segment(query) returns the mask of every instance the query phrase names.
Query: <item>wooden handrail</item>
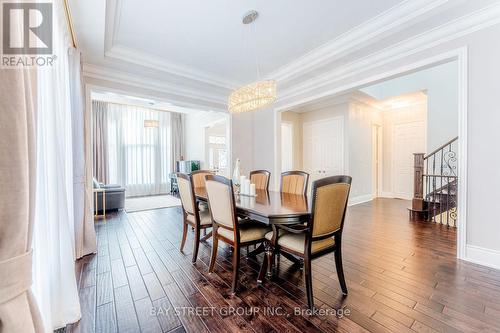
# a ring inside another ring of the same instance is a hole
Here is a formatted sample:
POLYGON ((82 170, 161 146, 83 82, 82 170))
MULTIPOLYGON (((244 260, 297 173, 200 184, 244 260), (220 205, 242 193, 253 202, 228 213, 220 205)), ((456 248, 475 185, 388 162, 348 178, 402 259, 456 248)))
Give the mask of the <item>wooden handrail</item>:
POLYGON ((430 157, 443 149, 447 146, 451 144, 457 140, 458 140, 458 136, 457 136, 439 147, 432 152, 428 154, 428 155, 424 157, 424 160, 428 159, 430 157))

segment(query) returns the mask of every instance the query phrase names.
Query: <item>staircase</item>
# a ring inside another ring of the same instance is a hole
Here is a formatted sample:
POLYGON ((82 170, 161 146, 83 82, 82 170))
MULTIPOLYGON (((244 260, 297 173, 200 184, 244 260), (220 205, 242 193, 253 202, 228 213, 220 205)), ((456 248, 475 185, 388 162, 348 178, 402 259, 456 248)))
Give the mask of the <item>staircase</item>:
POLYGON ((458 141, 458 136, 438 148, 426 156, 424 153, 414 153, 414 197, 412 201, 412 206, 409 210, 409 214, 410 220, 428 221, 443 224, 452 227, 456 227, 457 211, 457 185, 458 181, 457 172, 457 158, 456 154, 458 141))

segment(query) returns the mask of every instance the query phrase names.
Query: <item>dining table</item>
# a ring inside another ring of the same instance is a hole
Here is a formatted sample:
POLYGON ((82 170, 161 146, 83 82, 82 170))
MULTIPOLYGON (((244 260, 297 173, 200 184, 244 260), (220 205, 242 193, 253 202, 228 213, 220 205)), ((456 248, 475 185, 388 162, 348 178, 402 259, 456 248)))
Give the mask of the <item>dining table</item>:
MULTIPOLYGON (((271 226, 274 233, 277 234, 277 225, 290 225, 306 223, 310 217, 309 198, 305 195, 280 192, 276 191, 256 190, 256 196, 249 196, 235 193, 235 203, 237 216, 244 219, 247 218, 271 226)), ((247 257, 253 257, 265 251, 268 260, 264 259, 262 271, 266 271, 266 277, 272 277, 274 261, 268 259, 272 256, 273 248, 271 242, 265 242, 251 252, 247 253, 247 257)), ((195 187, 194 192, 197 200, 201 202, 208 202, 207 192, 205 187, 195 187)), ((287 259, 300 264, 301 260, 284 252, 282 253, 287 259)), ((262 283, 263 275, 259 273, 258 283, 262 283)))
MULTIPOLYGON (((251 219, 268 225, 281 224, 295 224, 307 222, 309 218, 310 214, 307 195, 285 193, 276 191, 256 190, 256 196, 249 196, 235 193, 235 199, 236 211, 239 217, 251 219)), ((205 187, 198 187, 194 189, 195 195, 198 201, 207 202, 207 193, 205 187)))

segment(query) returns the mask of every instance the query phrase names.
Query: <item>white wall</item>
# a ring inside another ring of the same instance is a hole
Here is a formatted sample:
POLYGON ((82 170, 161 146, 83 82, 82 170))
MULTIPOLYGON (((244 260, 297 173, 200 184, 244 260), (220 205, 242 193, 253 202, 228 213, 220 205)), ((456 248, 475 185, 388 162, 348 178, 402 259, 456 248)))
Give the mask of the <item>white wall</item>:
POLYGON ((362 89, 360 90, 379 99, 385 99, 412 92, 426 90, 428 99, 427 146, 427 151, 432 151, 458 135, 458 69, 456 61, 446 63, 377 84, 362 89))
POLYGON ((185 130, 185 141, 186 145, 184 158, 187 160, 201 160, 201 169, 208 168, 208 161, 206 164, 205 141, 205 128, 210 125, 222 121, 228 121, 228 114, 219 112, 198 112, 198 113, 186 115, 185 130))

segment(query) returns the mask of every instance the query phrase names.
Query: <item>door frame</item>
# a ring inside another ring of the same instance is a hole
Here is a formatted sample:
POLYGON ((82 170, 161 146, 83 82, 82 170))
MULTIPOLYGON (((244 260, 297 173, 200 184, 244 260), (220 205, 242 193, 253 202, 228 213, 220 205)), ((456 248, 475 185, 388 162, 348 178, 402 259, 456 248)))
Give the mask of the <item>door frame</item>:
MULTIPOLYGON (((285 125, 289 127, 290 127, 291 133, 291 138, 290 142, 291 152, 290 157, 291 155, 291 163, 292 167, 291 170, 293 170, 294 168, 294 160, 295 156, 294 151, 295 147, 294 142, 294 126, 293 122, 289 121, 282 121, 281 124, 281 126, 285 125)), ((281 166, 283 170, 283 156, 281 156, 281 166)), ((281 133, 281 141, 280 139, 281 144, 283 143, 283 136, 282 138, 283 133, 281 133)), ((281 145, 281 148, 283 148, 282 145, 281 145)), ((289 171, 291 171, 290 170, 286 170, 289 171)))
MULTIPOLYGON (((392 70, 384 71, 378 74, 370 76, 366 76, 361 79, 326 91, 316 96, 311 96, 279 106, 274 109, 275 115, 274 119, 276 136, 275 137, 275 162, 274 171, 279 175, 280 167, 278 162, 280 159, 280 145, 277 139, 280 138, 280 126, 278 126, 281 117, 280 113, 324 97, 335 95, 358 89, 362 87, 382 81, 405 75, 415 71, 421 70, 448 62, 457 61, 458 80, 457 84, 458 88, 458 152, 459 156, 458 167, 458 185, 460 189, 458 193, 457 204, 457 258, 472 261, 467 255, 466 251, 467 243, 467 163, 468 159, 467 154, 467 145, 468 141, 467 134, 468 94, 468 46, 463 46, 458 48, 421 59, 415 62, 409 62, 392 70)), ((402 57, 394 60, 400 60, 405 58, 402 57)), ((335 81, 335 77, 331 81, 335 81)))
POLYGON ((202 150, 204 159, 207 159, 206 163, 208 163, 207 138, 207 129, 211 127, 215 126, 221 123, 225 123, 225 134, 226 142, 225 144, 228 155, 228 159, 227 163, 228 163, 227 171, 229 177, 232 173, 231 169, 230 150, 230 143, 231 139, 230 134, 231 127, 230 120, 228 115, 221 112, 221 114, 224 114, 224 117, 208 123, 203 127, 203 145, 202 150))
POLYGON ((372 129, 372 176, 376 174, 376 179, 372 179, 372 197, 375 198, 380 197, 382 192, 383 176, 383 128, 381 124, 373 122, 371 127, 372 129), (375 159, 378 160, 376 173, 374 171, 376 163, 375 164, 375 159), (373 150, 376 145, 377 150, 377 154, 374 153, 373 150), (377 185, 378 186, 374 186, 376 180, 377 185))

